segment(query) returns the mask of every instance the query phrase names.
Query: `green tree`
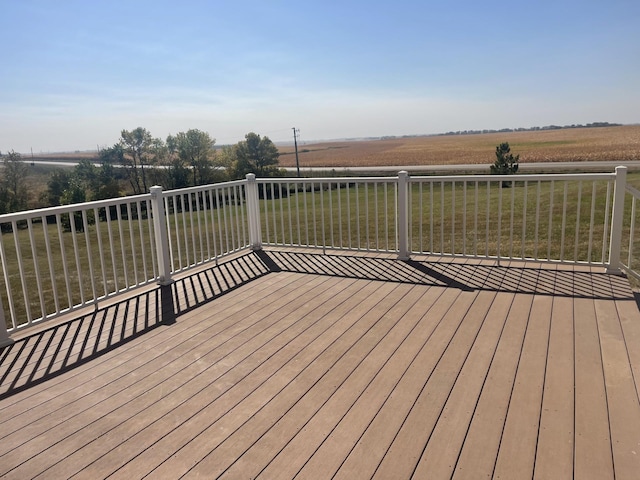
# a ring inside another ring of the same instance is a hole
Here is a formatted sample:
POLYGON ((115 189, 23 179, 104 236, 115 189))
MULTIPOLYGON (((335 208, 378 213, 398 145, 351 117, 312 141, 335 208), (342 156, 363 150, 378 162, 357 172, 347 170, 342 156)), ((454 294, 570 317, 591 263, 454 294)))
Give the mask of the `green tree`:
MULTIPOLYGON (((510 150, 509 142, 505 142, 498 145, 495 152, 496 158, 494 164, 490 166, 491 174, 504 175, 509 175, 517 173, 519 164, 519 155, 513 155, 510 150)), ((506 181, 502 183, 503 187, 510 187, 511 182, 506 181)))
POLYGON ((166 143, 170 151, 174 152, 181 161, 183 165, 187 165, 191 167, 193 179, 193 185, 202 185, 213 182, 214 177, 213 172, 215 152, 214 148, 215 142, 208 133, 195 129, 191 129, 186 132, 180 132, 174 136, 169 136, 166 143))
POLYGON ((279 157, 279 153, 277 148, 267 136, 261 138, 258 134, 252 132, 245 135, 245 141, 241 141, 234 147, 235 161, 235 178, 242 178, 249 173, 253 173, 258 177, 281 176, 282 172, 278 167, 279 157))
POLYGON ((27 209, 28 192, 27 181, 27 177, 29 172, 28 167, 22 159, 20 154, 12 150, 4 156, 2 174, 0 181, 0 213, 5 213, 14 212, 27 209))
POLYGON ((139 127, 131 131, 123 130, 121 132, 120 145, 123 151, 122 161, 124 166, 128 168, 129 178, 134 194, 139 194, 148 192, 148 186, 145 166, 150 165, 153 160, 152 152, 154 147, 154 140, 149 131, 141 127, 139 127))
POLYGON ((162 170, 163 178, 159 183, 166 189, 175 189, 189 187, 190 170, 183 160, 178 154, 178 148, 174 136, 169 135, 162 149, 157 149, 156 154, 158 159, 158 163, 164 167, 162 170))
POLYGON ((72 176, 72 172, 66 169, 58 168, 51 173, 47 183, 47 190, 43 194, 41 198, 45 201, 48 206, 57 206, 62 204, 61 199, 65 191, 69 188, 72 176))

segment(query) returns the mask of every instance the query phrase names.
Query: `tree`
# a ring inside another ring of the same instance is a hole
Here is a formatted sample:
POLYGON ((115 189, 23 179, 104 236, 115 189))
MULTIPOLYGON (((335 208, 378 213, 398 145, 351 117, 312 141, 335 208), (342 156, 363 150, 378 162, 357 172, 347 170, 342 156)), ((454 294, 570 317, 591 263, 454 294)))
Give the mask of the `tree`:
MULTIPOLYGON (((490 166, 491 174, 506 175, 515 174, 518 170, 519 155, 514 156, 511 152, 508 142, 504 142, 496 147, 496 159, 493 165, 490 166)), ((511 186, 511 182, 506 181, 501 184, 502 186, 507 188, 511 186)))
POLYGON ((48 206, 57 206, 62 204, 61 200, 65 192, 70 186, 72 175, 73 174, 66 169, 58 168, 52 172, 47 183, 47 191, 42 194, 41 198, 45 201, 48 206))
POLYGON ((170 151, 175 152, 182 163, 182 164, 191 166, 193 178, 193 185, 204 185, 213 181, 213 165, 215 139, 212 139, 208 133, 195 129, 191 129, 186 132, 180 132, 174 136, 169 135, 166 142, 170 151))
POLYGON ((123 165, 129 168, 129 179, 135 195, 148 192, 147 177, 146 178, 145 165, 151 164, 154 140, 149 131, 141 127, 139 127, 131 131, 122 130, 121 133, 120 145, 125 155, 122 156, 123 165))
POLYGON ((251 132, 246 135, 244 141, 238 142, 234 149, 236 159, 235 166, 235 172, 236 178, 242 178, 248 173, 254 173, 257 177, 281 176, 281 171, 277 168, 279 155, 278 149, 267 136, 261 138, 258 134, 251 132))
POLYGON ((174 137, 169 135, 163 148, 156 151, 158 163, 163 166, 162 173, 163 180, 159 182, 165 189, 175 189, 187 187, 189 186, 190 171, 188 167, 178 154, 177 144, 174 137))
POLYGON ((26 180, 29 172, 28 167, 22 160, 20 154, 12 150, 5 155, 3 163, 3 174, 0 183, 0 213, 5 213, 14 212, 27 209, 28 189, 26 180))

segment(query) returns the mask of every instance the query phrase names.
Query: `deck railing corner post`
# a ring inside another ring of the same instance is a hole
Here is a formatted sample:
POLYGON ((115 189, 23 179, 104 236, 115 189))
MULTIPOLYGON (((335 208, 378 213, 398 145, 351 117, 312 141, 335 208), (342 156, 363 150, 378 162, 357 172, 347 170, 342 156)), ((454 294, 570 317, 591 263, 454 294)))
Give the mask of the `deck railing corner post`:
POLYGON ((166 223, 163 190, 161 186, 154 186, 150 188, 154 233, 156 247, 158 266, 158 284, 163 285, 168 285, 172 283, 170 261, 170 251, 166 223))
POLYGON ((625 199, 627 166, 618 166, 615 170, 615 183, 613 197, 613 203, 611 217, 610 246, 609 244, 609 258, 606 267, 606 273, 620 274, 622 232, 623 226, 624 204, 625 199))
POLYGON ((260 225, 260 215, 259 200, 258 187, 255 174, 250 173, 246 175, 246 193, 247 211, 249 234, 249 241, 251 249, 255 251, 258 251, 262 249, 262 245, 260 225))
POLYGON ((410 259, 409 246, 409 216, 408 212, 409 208, 408 196, 409 176, 408 171, 400 171, 398 174, 398 188, 397 213, 398 237, 398 259, 405 261, 410 259))

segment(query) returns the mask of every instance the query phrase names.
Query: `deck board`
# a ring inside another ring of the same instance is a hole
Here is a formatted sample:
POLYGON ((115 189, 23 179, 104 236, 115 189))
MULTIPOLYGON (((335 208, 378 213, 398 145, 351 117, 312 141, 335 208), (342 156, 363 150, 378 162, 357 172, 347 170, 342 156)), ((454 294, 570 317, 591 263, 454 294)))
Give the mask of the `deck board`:
POLYGON ((140 478, 144 477, 313 478, 634 478, 640 469, 640 313, 631 290, 623 278, 571 266, 426 257, 403 263, 387 256, 337 251, 326 256, 312 251, 276 250, 242 255, 179 277, 167 291, 156 287, 52 323, 18 333, 15 345, 0 352, 0 475, 4 478, 140 478))

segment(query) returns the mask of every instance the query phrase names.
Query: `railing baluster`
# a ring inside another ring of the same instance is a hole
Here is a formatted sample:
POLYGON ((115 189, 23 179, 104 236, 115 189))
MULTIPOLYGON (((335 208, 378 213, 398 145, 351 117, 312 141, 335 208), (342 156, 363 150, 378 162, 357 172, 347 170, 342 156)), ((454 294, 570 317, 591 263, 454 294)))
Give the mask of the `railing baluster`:
POLYGON ((595 209, 596 203, 596 184, 595 181, 592 185, 592 190, 591 207, 589 229, 589 234, 588 251, 587 260, 590 265, 592 262, 592 251, 594 228, 595 209))
POLYGON ((124 281, 125 289, 129 288, 130 284, 129 277, 128 266, 126 258, 126 251, 125 246, 124 233, 122 227, 123 223, 122 219, 121 206, 116 206, 118 223, 120 243, 121 247, 122 265, 122 269, 124 276, 124 281))
MULTIPOLYGON (((308 202, 308 197, 306 189, 307 189, 306 184, 302 183, 303 193, 304 216, 305 230, 305 246, 310 246, 309 227, 308 211, 308 207, 307 200, 308 202)), ((313 198, 313 182, 311 182, 311 187, 310 194, 312 200, 313 198)), ((315 223, 314 225, 314 234, 315 232, 315 223)))
POLYGON ((296 243, 294 242, 293 223, 293 212, 291 194, 291 183, 286 183, 287 194, 288 200, 288 212, 289 234, 289 240, 288 245, 292 246, 296 243))
POLYGON ((601 263, 604 263, 607 256, 607 244, 609 229, 609 214, 611 207, 611 188, 612 182, 607 182, 606 200, 604 221, 603 232, 602 250, 601 263))
POLYGON ((554 209, 554 181, 552 180, 550 184, 549 205, 548 231, 547 236, 547 259, 551 259, 551 245, 553 240, 552 237, 553 207, 554 209))
MULTIPOLYGON (((57 284, 55 276, 56 270, 53 263, 53 254, 51 246, 51 243, 48 231, 48 225, 46 217, 44 215, 40 217, 42 228, 43 226, 43 232, 45 244, 50 281, 51 281, 52 291, 54 302, 54 306, 55 312, 59 312, 60 308, 57 284)), ((43 317, 46 317, 46 312, 43 312, 43 317)))
MULTIPOLYGON (((196 245, 194 213, 194 203, 197 202, 196 193, 192 193, 187 193, 186 195, 188 206, 188 227, 187 224, 187 215, 185 215, 185 225, 184 223, 185 231, 185 244, 188 245, 186 240, 188 237, 188 231, 191 231, 191 250, 190 248, 191 255, 187 254, 187 260, 186 267, 198 264, 197 248, 196 245)), ((186 248, 187 252, 189 252, 189 248, 186 248)))
POLYGON ((521 246, 522 250, 521 254, 521 258, 526 258, 526 246, 527 218, 527 212, 528 190, 528 183, 525 179, 523 187, 523 204, 522 227, 522 242, 521 246))
MULTIPOLYGON (((179 226, 179 219, 184 207, 183 204, 182 196, 178 194, 172 196, 173 211, 175 234, 175 238, 177 250, 177 265, 173 264, 173 271, 182 270, 183 266, 182 253, 182 247, 181 234, 179 226)), ((171 258, 174 258, 173 254, 171 258)))
POLYGON ((12 224, 12 228, 16 253, 20 275, 22 289, 25 307, 28 323, 30 324, 32 319, 31 312, 30 302, 28 294, 28 286, 26 280, 26 271, 24 267, 22 253, 20 243, 18 236, 18 231, 17 222, 13 220, 12 224))
POLYGON ((202 204, 202 215, 204 223, 205 238, 206 248, 206 258, 209 259, 213 258, 211 251, 211 246, 210 235, 211 229, 209 225, 209 215, 211 210, 211 206, 210 191, 206 190, 201 192, 202 204))
POLYGON ((489 256, 490 229, 491 193, 491 181, 487 180, 487 197, 486 220, 486 226, 485 233, 486 231, 485 246, 485 257, 489 256))
POLYGON ((444 186, 444 181, 441 181, 440 184, 440 226, 440 254, 444 254, 445 252, 444 234, 445 220, 445 214, 444 205, 445 201, 444 186))
POLYGON ((514 181, 511 186, 511 192, 510 215, 509 238, 509 257, 512 258, 513 256, 513 248, 514 222, 515 202, 515 198, 516 182, 514 181))
POLYGON ((467 180, 463 180, 463 209, 462 228, 463 232, 462 233, 462 254, 466 256, 467 254, 467 196, 467 192, 468 184, 467 180))
POLYGON ((534 247, 534 259, 538 260, 539 231, 540 212, 541 190, 541 182, 539 179, 537 183, 536 198, 535 226, 534 247))
MULTIPOLYGON (((112 270, 114 286, 115 291, 118 291, 118 279, 116 262, 115 258, 115 254, 113 236, 111 221, 111 212, 110 207, 106 207, 106 219, 108 233, 109 245, 109 250, 111 258, 112 270)), ((105 276, 105 297, 108 293, 108 285, 105 276)), ((101 237, 98 242, 100 249, 101 237)), ((104 261, 101 257, 101 261, 104 262, 104 261)), ((99 233, 98 235, 100 238, 101 236, 99 233)))
POLYGON ((478 226, 479 204, 479 182, 475 180, 475 189, 474 196, 475 194, 474 205, 474 256, 478 256, 478 226))
POLYGON ((279 222, 281 227, 282 241, 281 240, 282 245, 286 245, 285 225, 284 210, 283 204, 284 204, 283 196, 282 191, 282 184, 278 184, 279 188, 280 196, 280 222, 279 222))
POLYGON ((359 193, 358 182, 355 182, 354 186, 355 194, 355 198, 356 210, 355 214, 356 218, 356 249, 359 250, 362 248, 360 236, 360 218, 359 197, 359 193))
POLYGON ((215 212, 218 210, 217 205, 217 201, 214 189, 208 189, 208 196, 210 204, 209 212, 209 216, 211 225, 210 229, 211 235, 211 239, 213 251, 213 256, 217 261, 219 254, 218 244, 217 239, 217 235, 219 230, 216 223, 215 212))
POLYGON ((55 216, 57 230, 59 241, 64 278, 67 295, 67 305, 69 308, 73 306, 72 297, 72 291, 70 285, 70 277, 68 269, 68 264, 65 245, 64 238, 62 230, 62 225, 61 216, 58 212, 55 216))
POLYGON ((217 222, 220 251, 229 251, 224 248, 225 244, 224 241, 225 227, 223 215, 224 215, 224 198, 223 189, 216 190, 217 212, 217 222))
POLYGON ((72 239, 73 241, 73 248, 75 256, 76 267, 76 271, 78 276, 78 289, 80 296, 80 304, 85 304, 84 281, 82 271, 81 264, 79 256, 80 250, 78 246, 75 223, 75 211, 68 211, 72 239))
MULTIPOLYGON (((335 246, 334 227, 333 199, 332 182, 328 182, 329 209, 330 229, 330 246, 335 246)), ((339 187, 336 183, 336 190, 337 192, 339 187)))
MULTIPOLYGON (((321 229, 322 239, 322 243, 323 253, 325 253, 327 244, 326 237, 325 221, 324 194, 324 188, 322 182, 319 183, 320 199, 320 203, 322 208, 321 211, 321 216, 322 220, 321 223, 322 231, 321 229)), ((330 183, 329 185, 329 196, 330 194, 330 183)), ((331 212, 328 213, 331 215, 331 212)))
POLYGON ((498 213, 497 224, 496 255, 498 260, 498 264, 500 264, 501 252, 501 247, 502 225, 502 212, 503 190, 503 183, 501 180, 498 184, 498 213))
POLYGON ((351 220, 351 187, 349 182, 345 182, 346 186, 345 190, 346 196, 346 202, 347 224, 347 228, 348 248, 352 248, 352 243, 351 220))
POLYGON ((455 180, 451 182, 451 199, 452 197, 451 204, 451 242, 450 253, 454 256, 456 251, 455 246, 455 232, 456 210, 456 197, 455 184, 455 180))
POLYGON ((31 250, 33 262, 38 295, 40 303, 40 307, 42 318, 46 318, 46 313, 42 282, 40 269, 38 259, 38 253, 37 251, 33 228, 33 219, 27 220, 27 229, 29 234, 29 238, 31 246, 31 250))
POLYGON ((564 261, 565 243, 565 236, 567 213, 568 187, 568 182, 564 181, 564 186, 563 201, 562 208, 562 212, 561 235, 561 240, 560 261, 562 262, 564 261))
POLYGON ((371 246, 370 239, 370 214, 369 210, 370 208, 369 204, 370 188, 370 184, 365 182, 364 186, 365 196, 365 220, 366 242, 366 250, 369 251, 371 246))
POLYGON ((200 252, 200 263, 202 263, 209 257, 208 253, 205 257, 205 251, 203 239, 202 228, 202 221, 201 214, 205 205, 204 192, 200 191, 195 192, 196 209, 196 217, 198 229, 199 244, 200 252))
MULTIPOLYGON (((104 296, 108 296, 108 287, 107 274, 105 262, 104 251, 104 244, 101 233, 100 222, 96 221, 96 233, 98 249, 98 254, 100 259, 100 263, 102 276, 102 281, 104 296)), ((100 209, 96 208, 93 210, 95 218, 99 218, 99 213, 100 209)), ((109 207, 105 207, 105 215, 109 215, 109 207)), ((112 244, 110 241, 110 249, 112 244)), ((109 220, 107 218, 107 223, 109 220)))
POLYGON ((389 184, 385 182, 384 187, 384 227, 385 249, 389 251, 389 194, 389 184))
POLYGON ((630 226, 629 241, 629 247, 627 265, 628 269, 632 269, 633 248, 634 244, 634 237, 636 218, 636 197, 632 195, 631 214, 630 226))
MULTIPOLYGON (((89 275, 91 282, 92 301, 93 300, 97 299, 97 291, 95 282, 94 265, 94 260, 92 252, 91 241, 89 234, 89 227, 87 215, 87 210, 82 210, 82 219, 85 237, 87 257, 88 257, 89 275)), ((118 291, 117 287, 115 291, 118 291)))
POLYGON ((578 181, 578 192, 576 219, 575 232, 574 255, 573 261, 575 262, 579 261, 579 255, 578 251, 580 232, 581 209, 582 193, 582 181, 578 181))
POLYGON ((376 250, 380 250, 379 233, 379 213, 378 190, 378 185, 377 181, 374 185, 374 189, 375 209, 374 207, 375 215, 375 226, 376 246, 376 250))

